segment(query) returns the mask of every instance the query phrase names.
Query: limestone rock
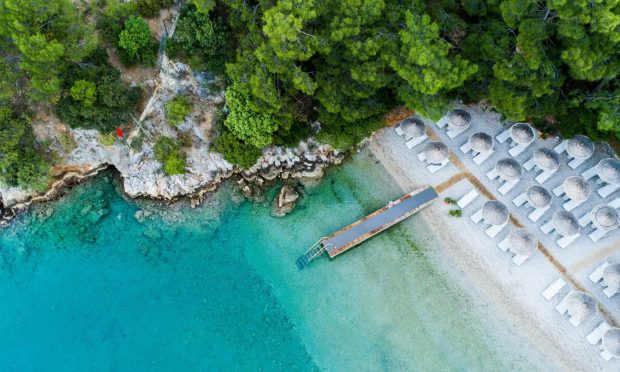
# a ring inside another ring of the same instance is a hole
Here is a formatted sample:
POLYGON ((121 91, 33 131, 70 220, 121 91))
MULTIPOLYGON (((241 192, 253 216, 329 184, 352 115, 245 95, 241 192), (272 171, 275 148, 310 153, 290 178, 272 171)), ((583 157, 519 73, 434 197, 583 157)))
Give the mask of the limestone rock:
POLYGON ((292 186, 284 185, 274 200, 272 214, 275 217, 282 217, 291 212, 294 208, 299 197, 299 195, 295 189, 292 186))

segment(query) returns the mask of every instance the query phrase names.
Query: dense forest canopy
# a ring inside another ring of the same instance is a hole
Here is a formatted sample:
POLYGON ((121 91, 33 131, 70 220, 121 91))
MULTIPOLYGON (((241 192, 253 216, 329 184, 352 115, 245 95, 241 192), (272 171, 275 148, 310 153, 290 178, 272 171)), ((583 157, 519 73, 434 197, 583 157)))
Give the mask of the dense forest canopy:
MULTIPOLYGON (((225 80, 227 107, 216 149, 232 162, 248 167, 260 154, 260 148, 273 144, 289 145, 311 134, 312 123, 321 123, 317 138, 342 149, 353 145, 383 124, 383 117, 390 109, 402 104, 433 119, 440 118, 455 98, 466 103, 487 102, 510 120, 532 122, 544 131, 559 131, 568 136, 580 132, 596 138, 620 137, 620 0, 565 1, 505 0, 262 0, 191 0, 175 2, 181 11, 173 38, 167 41, 166 51, 170 57, 188 63, 195 69, 211 71, 225 80)), ((100 50, 114 50, 124 65, 153 65, 158 45, 144 18, 157 16, 161 9, 173 6, 172 0, 94 0, 86 3, 67 0, 0 0, 0 104, 5 108, 3 125, 27 123, 22 107, 51 103, 60 117, 73 127, 93 126, 105 132, 126 123, 137 102, 137 92, 124 86, 100 50), (118 96, 118 102, 108 98, 118 96)), ((182 117, 184 107, 167 108, 167 115, 182 117)), ((183 162, 174 160, 169 170, 175 173, 183 162)), ((15 184, 17 177, 2 179, 15 184)))

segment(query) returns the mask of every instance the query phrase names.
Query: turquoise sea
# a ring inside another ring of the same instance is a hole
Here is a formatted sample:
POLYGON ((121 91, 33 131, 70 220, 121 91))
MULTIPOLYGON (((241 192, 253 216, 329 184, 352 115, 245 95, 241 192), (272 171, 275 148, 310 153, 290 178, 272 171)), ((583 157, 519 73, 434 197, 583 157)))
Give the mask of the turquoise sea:
POLYGON ((34 208, 0 233, 0 371, 81 370, 112 371, 315 371, 400 371, 545 370, 537 351, 531 348, 510 325, 497 318, 491 305, 442 259, 440 246, 425 231, 422 219, 416 216, 333 261, 323 258, 299 272, 294 260, 319 238, 380 207, 402 193, 370 155, 364 152, 340 167, 332 169, 322 184, 306 190, 295 212, 281 219, 270 217, 270 206, 243 201, 233 187, 225 186, 201 206, 193 210, 181 203, 169 206, 143 200, 128 200, 119 191, 118 180, 109 172, 74 188, 61 200, 34 208), (145 218, 135 219, 138 210, 146 211, 145 218))

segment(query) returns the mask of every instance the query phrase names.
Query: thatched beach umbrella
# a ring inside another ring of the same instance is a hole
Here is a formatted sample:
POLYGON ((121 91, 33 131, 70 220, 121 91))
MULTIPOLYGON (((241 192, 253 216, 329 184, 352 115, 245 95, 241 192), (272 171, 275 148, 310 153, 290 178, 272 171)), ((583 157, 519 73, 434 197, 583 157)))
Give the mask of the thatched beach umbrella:
POLYGON ((420 119, 411 117, 403 120, 400 125, 401 128, 405 134, 413 138, 421 137, 426 134, 426 126, 424 122, 420 119))
POLYGON ((615 208, 605 204, 596 206, 591 212, 592 225, 598 229, 604 231, 609 231, 613 230, 618 227, 619 223, 619 218, 618 213, 615 208))
POLYGON ((476 152, 484 152, 489 151, 494 147, 494 142, 493 137, 486 133, 482 132, 478 132, 471 135, 469 139, 469 143, 472 149, 476 152))
POLYGON ((568 154, 574 158, 581 159, 587 159, 591 157, 594 153, 594 143, 586 136, 582 135, 578 135, 567 141, 566 150, 568 154))
POLYGON ((558 169, 560 165, 559 155, 554 149, 548 148, 540 148, 535 150, 533 156, 535 164, 541 169, 547 171, 552 171, 558 169))
POLYGON ((587 200, 591 195, 592 189, 591 185, 586 181, 584 177, 580 176, 570 176, 565 179, 563 184, 563 188, 566 195, 570 199, 579 201, 583 200, 587 200))
POLYGON ((620 288, 620 262, 615 264, 611 264, 606 267, 603 272, 603 279, 606 285, 612 289, 616 289, 620 288))
POLYGON ((460 109, 453 109, 448 113, 447 120, 448 125, 451 129, 459 131, 463 131, 467 129, 471 124, 471 115, 467 111, 460 109))
POLYGON ((531 205, 535 208, 544 208, 550 205, 552 201, 552 196, 550 192, 545 188, 539 185, 535 185, 530 187, 526 191, 526 197, 530 205, 531 205))
POLYGON ((603 348, 612 355, 617 358, 620 358, 620 328, 611 327, 603 334, 602 341, 603 348))
POLYGON ((515 180, 520 178, 522 174, 522 168, 520 164, 515 160, 511 158, 504 158, 497 161, 496 166, 496 170, 500 177, 501 178, 506 181, 510 181, 515 180))
POLYGON ((424 153, 426 160, 429 164, 440 164, 446 160, 449 155, 449 151, 448 147, 444 144, 440 142, 428 142, 424 149, 424 153))
POLYGON ((533 128, 529 124, 525 123, 517 123, 510 128, 510 133, 511 139, 515 142, 519 144, 529 144, 534 140, 535 136, 533 128))
POLYGON ((502 203, 496 200, 486 201, 483 206, 482 211, 482 215, 486 224, 493 225, 502 225, 508 221, 509 215, 508 208, 502 203))
POLYGON ((569 294, 567 299, 566 306, 568 312, 570 316, 575 318, 580 322, 582 322, 590 319, 596 315, 598 311, 597 301, 590 295, 586 293, 578 291, 574 291, 569 294))
POLYGON ((608 183, 613 184, 620 185, 620 160, 613 158, 607 158, 601 160, 596 167, 597 173, 600 179, 608 183))
POLYGON ((552 218, 552 223, 555 229, 560 235, 565 236, 573 236, 579 232, 580 227, 579 223, 577 219, 573 213, 566 211, 563 210, 556 212, 552 218))
POLYGON ((537 240, 534 234, 533 234, 526 229, 518 228, 519 229, 514 229, 510 232, 509 237, 510 249, 515 253, 520 255, 524 255, 531 256, 536 251, 537 245, 537 240))

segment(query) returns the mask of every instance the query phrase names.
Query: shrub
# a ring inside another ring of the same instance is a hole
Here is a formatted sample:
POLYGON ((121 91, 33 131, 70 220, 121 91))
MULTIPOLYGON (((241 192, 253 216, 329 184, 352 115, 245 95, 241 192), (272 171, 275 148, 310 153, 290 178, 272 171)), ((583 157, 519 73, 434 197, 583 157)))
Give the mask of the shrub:
POLYGON ((136 3, 132 1, 126 2, 122 2, 118 0, 99 0, 94 5, 96 13, 96 26, 102 39, 107 43, 112 45, 117 46, 119 35, 124 27, 124 23, 128 18, 137 14, 136 3))
POLYGON ((68 153, 70 152, 77 147, 76 141, 75 140, 71 132, 63 132, 59 134, 58 139, 64 151, 68 153))
POLYGON ((176 127, 180 125, 183 121, 187 115, 191 113, 193 108, 192 104, 187 96, 179 95, 169 101, 165 104, 165 116, 170 124, 176 127))
POLYGON ((95 83, 89 81, 83 80, 76 80, 70 90, 70 94, 73 100, 82 102, 83 106, 90 107, 95 102, 96 98, 96 87, 95 83))
POLYGON ((154 153, 156 160, 163 164, 163 170, 168 175, 176 175, 185 173, 186 160, 184 154, 183 154, 179 145, 175 140, 169 137, 159 137, 154 147, 154 153))
POLYGON ((454 205, 458 202, 454 199, 449 197, 446 197, 444 200, 444 202, 447 204, 454 205))
POLYGON ((173 4, 174 0, 137 0, 136 5, 137 10, 140 15, 146 18, 153 18, 159 16, 160 10, 170 8, 173 4))
POLYGON ((455 210, 451 210, 449 211, 449 215, 455 217, 461 217, 462 215, 462 211, 457 209, 455 210))
POLYGON ((141 17, 131 16, 124 23, 124 29, 120 32, 118 40, 119 56, 122 62, 127 65, 132 65, 137 63, 141 63, 148 66, 155 66, 158 44, 145 20, 141 17))
POLYGON ((262 150, 246 143, 238 139, 231 133, 225 132, 216 139, 215 144, 215 149, 222 154, 225 159, 232 164, 238 165, 242 168, 246 169, 255 164, 258 159, 262 154, 262 150))
POLYGON ((100 134, 99 138, 99 142, 103 145, 106 146, 110 146, 114 145, 114 144, 118 138, 117 134, 114 132, 108 132, 110 133, 100 134))

